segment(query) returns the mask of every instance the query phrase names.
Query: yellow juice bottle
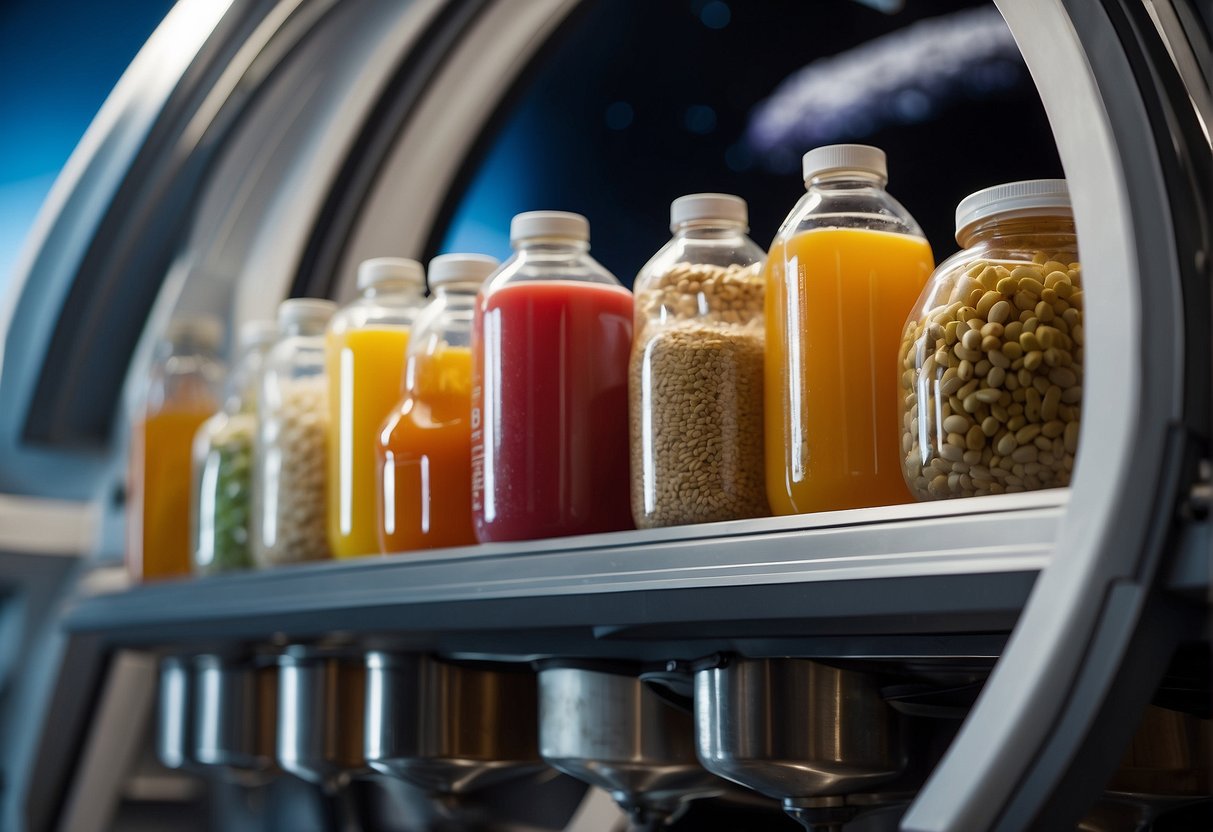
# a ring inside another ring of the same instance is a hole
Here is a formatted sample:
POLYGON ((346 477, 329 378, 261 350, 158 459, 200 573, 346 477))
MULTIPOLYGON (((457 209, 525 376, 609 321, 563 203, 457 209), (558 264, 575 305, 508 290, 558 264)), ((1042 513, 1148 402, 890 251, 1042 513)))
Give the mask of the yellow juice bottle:
POLYGON ((378 533, 376 451, 379 428, 400 398, 410 328, 423 301, 424 272, 416 261, 393 258, 379 258, 361 263, 358 276, 359 298, 334 315, 325 340, 331 430, 329 436, 328 536, 332 553, 337 559, 378 553, 378 533))
POLYGON ((765 387, 765 419, 767 494, 773 513, 784 515, 910 502, 911 498, 902 478, 898 406, 898 353, 904 321, 933 269, 932 250, 912 217, 883 189, 887 178, 883 152, 866 146, 844 145, 816 149, 805 155, 806 194, 785 223, 771 247, 767 263, 765 387))

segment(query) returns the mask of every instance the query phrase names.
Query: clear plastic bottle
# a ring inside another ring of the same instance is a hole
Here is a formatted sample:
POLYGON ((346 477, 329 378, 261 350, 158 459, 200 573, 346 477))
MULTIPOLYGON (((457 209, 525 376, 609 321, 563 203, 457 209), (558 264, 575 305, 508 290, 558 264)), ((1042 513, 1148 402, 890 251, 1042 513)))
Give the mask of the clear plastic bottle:
POLYGON ((747 237, 747 204, 738 197, 720 194, 695 194, 676 199, 671 206, 671 239, 643 268, 635 281, 635 335, 630 370, 632 516, 640 528, 757 517, 768 514, 763 456, 764 307, 763 250, 747 237))
POLYGON ((333 556, 341 558, 372 554, 378 551, 377 483, 375 457, 378 432, 385 418, 400 399, 410 328, 424 304, 424 268, 414 260, 399 258, 375 258, 361 263, 357 275, 358 298, 334 314, 326 336, 331 432, 329 439, 328 537, 333 556))
POLYGON ((860 145, 835 145, 808 151, 803 164, 807 191, 786 220, 772 244, 767 262, 765 394, 767 493, 772 511, 781 515, 907 502, 911 499, 900 472, 901 452, 898 433, 889 426, 898 411, 896 355, 906 316, 934 267, 931 249, 914 219, 885 189, 887 177, 885 154, 877 148, 860 145))
POLYGON ((256 432, 256 414, 264 359, 277 338, 278 330, 275 321, 248 321, 240 329, 240 359, 228 382, 227 396, 223 409, 204 422, 195 435, 193 450, 193 492, 191 519, 192 563, 194 574, 206 575, 252 567, 252 478, 254 437, 256 432))
POLYGON ((223 335, 222 325, 215 317, 195 316, 173 319, 156 350, 146 387, 139 395, 133 418, 128 475, 127 566, 132 582, 190 574, 190 546, 188 518, 190 508, 189 472, 193 438, 199 426, 218 409, 224 367, 217 354, 223 335))
POLYGON ((328 384, 325 371, 325 329, 337 307, 331 301, 311 299, 290 299, 281 303, 278 313, 279 339, 266 359, 259 405, 254 474, 254 559, 259 567, 329 558, 330 554, 327 530, 326 487, 329 428, 328 384))
POLYGON ((378 492, 380 548, 384 553, 476 544, 471 508, 471 335, 477 292, 499 264, 495 258, 477 254, 447 254, 434 258, 429 265, 431 300, 414 324, 406 361, 404 397, 381 428, 377 457, 380 486, 378 492))
POLYGON ((632 527, 629 499, 627 374, 633 327, 633 295, 589 255, 589 224, 583 216, 561 212, 530 212, 513 217, 510 239, 515 251, 479 295, 473 335, 473 516, 479 541, 520 540, 618 530, 632 527))
POLYGON ((956 238, 962 249, 939 266, 910 315, 902 341, 900 430, 905 481, 919 500, 1027 491, 1068 485, 1078 446, 1083 377, 1083 290, 1075 229, 1065 180, 1030 180, 988 188, 966 197, 956 209, 956 238))

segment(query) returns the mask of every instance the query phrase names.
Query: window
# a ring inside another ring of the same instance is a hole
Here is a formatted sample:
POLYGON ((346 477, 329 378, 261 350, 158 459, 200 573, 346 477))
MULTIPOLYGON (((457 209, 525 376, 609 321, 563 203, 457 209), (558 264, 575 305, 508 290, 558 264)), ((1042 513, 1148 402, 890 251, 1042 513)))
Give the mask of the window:
POLYGON ((812 146, 842 142, 871 143, 889 153, 890 190, 920 221, 940 260, 955 250, 952 216, 957 202, 972 191, 1005 181, 1062 175, 1049 126, 1028 72, 996 9, 990 3, 956 0, 915 4, 889 15, 877 8, 899 3, 837 0, 686 0, 657 3, 646 0, 592 0, 576 12, 524 76, 463 171, 432 240, 433 251, 463 250, 508 254, 508 222, 515 212, 537 209, 574 210, 590 217, 594 255, 626 283, 668 237, 668 202, 685 192, 720 191, 739 194, 749 201, 753 238, 767 245, 802 192, 799 157, 812 146))

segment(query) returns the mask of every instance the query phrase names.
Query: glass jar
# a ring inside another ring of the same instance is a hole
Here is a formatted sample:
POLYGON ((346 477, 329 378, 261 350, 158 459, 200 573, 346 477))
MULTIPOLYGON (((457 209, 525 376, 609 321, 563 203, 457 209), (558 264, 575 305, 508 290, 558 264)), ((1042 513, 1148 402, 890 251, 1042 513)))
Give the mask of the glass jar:
POLYGON ((325 369, 325 328, 338 307, 328 300, 290 299, 280 305, 278 315, 280 337, 265 360, 254 459, 254 559, 259 567, 329 558, 330 554, 327 531, 326 486, 329 428, 328 385, 325 369))
POLYGON ((471 507, 471 395, 472 381, 471 332, 477 293, 499 264, 495 258, 474 254, 447 254, 434 258, 429 265, 430 302, 415 322, 406 360, 404 397, 382 426, 377 453, 380 551, 386 552, 476 544, 471 507))
POLYGON ((560 212, 529 212, 514 217, 510 231, 514 252, 479 295, 473 333, 473 517, 479 541, 519 540, 630 529, 627 376, 633 326, 633 295, 589 255, 589 226, 584 216, 560 212))
POLYGON ((193 567, 194 574, 207 575, 253 567, 251 534, 253 446, 256 429, 256 411, 264 359, 277 338, 278 330, 274 321, 248 321, 240 330, 241 357, 228 383, 228 394, 223 409, 204 422, 195 435, 193 454, 193 494, 191 518, 193 567))
POLYGON ((968 196, 956 209, 956 240, 963 247, 936 270, 905 325, 901 350, 900 421, 904 479, 919 500, 1027 491, 1068 485, 1077 451, 1083 383, 1083 295, 1075 229, 1065 180, 1032 180, 993 187, 968 196))
POLYGON ((212 317, 183 317, 171 322, 163 340, 158 344, 146 386, 139 396, 132 422, 128 477, 127 568, 133 582, 189 574, 191 546, 188 521, 191 500, 190 469, 193 438, 200 425, 218 409, 224 367, 217 355, 223 335, 222 323, 212 317))
POLYGON ((377 480, 375 461, 378 433, 383 421, 400 399, 410 328, 424 303, 424 268, 413 259, 377 258, 360 263, 357 278, 359 297, 333 315, 326 338, 331 432, 329 438, 328 536, 332 554, 341 558, 378 553, 377 480))
POLYGON ((766 254, 747 237, 747 205, 741 198, 720 194, 695 194, 676 199, 671 206, 671 239, 642 269, 635 282, 635 336, 630 368, 631 506, 635 525, 642 528, 756 517, 768 514, 763 457, 764 285, 761 269, 766 254))
POLYGON ((772 511, 781 515, 908 502, 911 498, 899 473, 901 455, 898 434, 888 427, 898 412, 895 357, 904 320, 934 267, 931 248, 910 213, 886 192, 886 157, 880 149, 861 145, 838 145, 814 149, 804 156, 803 169, 807 191, 777 233, 767 260, 765 395, 767 493, 772 511))

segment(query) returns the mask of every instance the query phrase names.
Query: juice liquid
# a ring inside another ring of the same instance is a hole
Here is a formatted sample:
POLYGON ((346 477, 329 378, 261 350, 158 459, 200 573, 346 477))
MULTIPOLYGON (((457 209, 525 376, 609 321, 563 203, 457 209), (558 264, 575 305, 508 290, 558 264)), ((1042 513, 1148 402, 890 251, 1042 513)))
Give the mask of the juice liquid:
POLYGON ((478 539, 483 542, 530 539, 632 528, 630 505, 627 378, 633 328, 633 295, 623 288, 573 281, 533 281, 505 286, 479 301, 474 329, 473 450, 473 515, 478 539))
POLYGON ((416 549, 476 544, 471 508, 471 349, 466 347, 447 347, 431 355, 416 355, 409 359, 409 390, 399 408, 384 424, 380 440, 381 506, 380 546, 383 553, 416 549))
POLYGON ((384 420, 400 400, 405 357, 409 336, 408 327, 383 327, 357 329, 327 337, 326 349, 330 404, 328 522, 329 546, 334 557, 343 558, 372 554, 379 551, 378 532, 376 450, 379 432, 384 420))
POLYGON ((859 229, 817 229, 774 244, 767 262, 765 394, 767 494, 773 512, 782 515, 900 503, 912 501, 900 471, 897 358, 904 323, 934 267, 930 245, 920 237, 859 229))
POLYGON ((128 491, 128 527, 127 568, 133 580, 148 580, 189 574, 191 570, 190 539, 192 445, 197 429, 213 414, 216 403, 196 402, 188 406, 168 407, 147 416, 135 425, 132 436, 128 491))

